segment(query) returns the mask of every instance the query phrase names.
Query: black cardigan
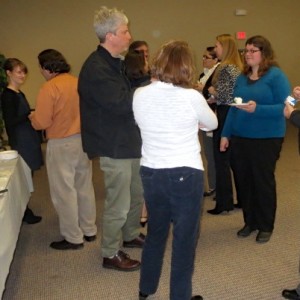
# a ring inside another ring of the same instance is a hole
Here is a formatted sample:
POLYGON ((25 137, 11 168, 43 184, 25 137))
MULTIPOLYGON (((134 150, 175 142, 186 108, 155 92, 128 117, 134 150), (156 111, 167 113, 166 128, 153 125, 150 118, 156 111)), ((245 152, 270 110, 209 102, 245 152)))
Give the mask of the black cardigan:
POLYGON ((22 92, 16 92, 6 87, 1 96, 1 108, 9 143, 12 149, 17 150, 30 168, 32 170, 38 170, 43 163, 43 161, 40 142, 41 142, 39 135, 32 126, 28 116, 30 113, 30 107, 26 98, 22 92))

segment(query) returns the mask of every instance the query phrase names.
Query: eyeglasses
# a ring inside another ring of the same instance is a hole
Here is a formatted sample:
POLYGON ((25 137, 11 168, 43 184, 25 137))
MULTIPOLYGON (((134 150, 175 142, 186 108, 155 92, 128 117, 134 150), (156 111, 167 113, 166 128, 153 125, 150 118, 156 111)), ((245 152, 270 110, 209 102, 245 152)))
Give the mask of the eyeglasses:
POLYGON ((214 59, 211 57, 206 56, 208 55, 203 55, 203 59, 214 59))
POLYGON ((262 50, 258 49, 257 50, 251 49, 244 49, 243 52, 243 54, 247 54, 248 53, 253 54, 262 50))

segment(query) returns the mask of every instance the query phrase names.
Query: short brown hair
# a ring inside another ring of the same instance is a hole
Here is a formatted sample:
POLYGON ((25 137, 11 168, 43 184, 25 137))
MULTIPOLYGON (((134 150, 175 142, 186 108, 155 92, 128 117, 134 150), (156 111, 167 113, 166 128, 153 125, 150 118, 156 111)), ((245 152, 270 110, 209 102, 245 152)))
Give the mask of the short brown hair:
POLYGON ((192 53, 186 41, 171 41, 162 45, 161 47, 154 57, 153 62, 151 68, 151 73, 154 78, 163 82, 170 83, 176 86, 187 88, 191 88, 193 85, 193 81, 195 77, 195 68, 192 53))
POLYGON ((20 60, 16 58, 7 58, 4 63, 3 68, 5 71, 9 71, 12 72, 15 68, 19 66, 24 73, 27 74, 28 72, 27 66, 20 60))
POLYGON ((58 51, 54 49, 46 49, 39 53, 38 58, 39 63, 42 69, 48 70, 51 73, 67 73, 69 72, 71 68, 69 64, 67 62, 64 56, 58 51))

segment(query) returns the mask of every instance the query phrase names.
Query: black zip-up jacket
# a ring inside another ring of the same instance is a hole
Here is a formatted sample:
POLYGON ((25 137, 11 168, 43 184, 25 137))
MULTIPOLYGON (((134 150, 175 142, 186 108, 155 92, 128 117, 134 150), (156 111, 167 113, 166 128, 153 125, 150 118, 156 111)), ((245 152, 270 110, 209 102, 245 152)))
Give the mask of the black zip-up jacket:
POLYGON ((96 51, 89 56, 82 67, 79 77, 78 89, 80 97, 81 131, 83 145, 83 149, 87 154, 90 159, 97 157, 108 157, 118 159, 137 158, 141 158, 141 138, 139 130, 135 122, 132 109, 133 91, 130 87, 130 83, 125 74, 123 62, 121 59, 112 57, 110 53, 103 47, 99 45, 96 51))

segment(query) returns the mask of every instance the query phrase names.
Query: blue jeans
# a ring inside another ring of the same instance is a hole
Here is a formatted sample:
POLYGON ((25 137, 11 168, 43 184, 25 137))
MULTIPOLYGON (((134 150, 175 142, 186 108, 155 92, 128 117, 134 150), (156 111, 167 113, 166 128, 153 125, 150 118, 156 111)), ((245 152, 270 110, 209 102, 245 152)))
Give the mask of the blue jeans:
POLYGON ((169 169, 153 169, 142 166, 140 172, 144 189, 144 196, 148 214, 148 230, 146 239, 142 254, 142 260, 140 278, 140 291, 145 294, 154 294, 158 287, 163 262, 163 258, 171 222, 173 223, 173 236, 171 266, 170 291, 170 300, 190 300, 192 293, 192 277, 194 266, 195 249, 199 232, 200 212, 203 195, 203 171, 187 167, 181 167, 169 169))

